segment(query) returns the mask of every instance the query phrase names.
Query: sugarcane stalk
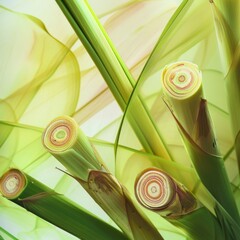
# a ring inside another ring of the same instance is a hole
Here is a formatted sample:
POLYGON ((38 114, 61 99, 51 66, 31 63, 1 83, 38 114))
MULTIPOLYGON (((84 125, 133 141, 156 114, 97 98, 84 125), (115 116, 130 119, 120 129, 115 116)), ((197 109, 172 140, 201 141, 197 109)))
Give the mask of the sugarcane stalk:
POLYGON ((96 153, 91 144, 85 135, 80 129, 77 123, 71 118, 67 116, 63 116, 57 118, 52 121, 46 129, 43 136, 43 144, 51 154, 55 157, 61 162, 66 161, 64 160, 69 159, 70 171, 76 177, 79 173, 79 169, 82 170, 79 177, 87 181, 89 173, 89 169, 102 170, 100 169, 106 168, 103 163, 98 161, 96 157, 96 153))
POLYGON ((130 239, 140 239, 144 240, 153 239, 163 239, 158 231, 145 215, 135 207, 127 191, 118 181, 113 175, 109 173, 107 169, 104 165, 98 154, 85 135, 79 128, 75 120, 67 116, 63 116, 54 120, 48 125, 43 134, 43 144, 48 151, 66 167, 69 172, 82 186, 99 205, 115 222, 130 239))
MULTIPOLYGON (((125 65, 107 34, 87 2, 88 1, 83 1, 75 0, 71 1, 57 0, 56 1, 70 23, 83 44, 98 68, 115 98, 121 109, 124 111, 130 98, 132 91, 133 91, 134 81, 129 71, 125 65)), ((167 159, 171 159, 167 149, 162 140, 159 132, 154 125, 150 116, 144 106, 141 99, 138 97, 135 103, 134 111, 130 113, 129 121, 144 149, 147 151, 167 159), (143 124, 147 127, 142 128, 143 124)))
POLYGON ((220 155, 217 145, 212 123, 207 107, 206 101, 203 97, 202 84, 202 78, 201 73, 196 65, 189 62, 178 62, 165 67, 162 73, 162 84, 166 102, 174 117, 181 133, 183 137, 184 143, 190 156, 196 170, 201 180, 205 186, 214 197, 239 224, 240 219, 227 174, 224 165, 223 159, 220 155))
POLYGON ((194 196, 191 192, 165 172, 157 168, 148 168, 141 172, 136 179, 135 184, 135 195, 139 203, 144 207, 158 214, 163 217, 174 225, 180 228, 192 239, 225 239, 224 234, 217 220, 212 213, 209 212, 194 196))
POLYGON ((158 211, 158 209, 161 216, 172 218, 176 218, 180 216, 184 215, 196 209, 197 207, 197 203, 195 197, 188 191, 184 187, 177 184, 175 180, 163 171, 159 169, 155 168, 149 168, 141 172, 137 178, 135 182, 135 195, 139 203, 145 207, 151 209, 158 211))
POLYGON ((21 206, 43 219, 79 238, 84 240, 109 239, 128 239, 121 232, 98 218, 88 212, 62 195, 55 192, 46 186, 30 176, 17 169, 10 169, 0 178, 0 191, 3 196, 15 203, 21 206))
POLYGON ((215 139, 213 131, 211 127, 210 128, 210 121, 209 117, 205 117, 207 109, 202 105, 204 104, 202 87, 202 77, 201 73, 198 68, 198 66, 189 62, 183 61, 178 63, 174 63, 165 67, 162 72, 162 85, 164 93, 165 98, 168 104, 171 108, 181 123, 184 128, 191 137, 203 148, 208 152, 212 154, 220 154, 215 143, 215 139), (200 132, 199 127, 200 123, 196 124, 197 121, 202 121, 200 120, 206 119, 209 123, 201 122, 206 127, 201 130, 206 132, 200 132))

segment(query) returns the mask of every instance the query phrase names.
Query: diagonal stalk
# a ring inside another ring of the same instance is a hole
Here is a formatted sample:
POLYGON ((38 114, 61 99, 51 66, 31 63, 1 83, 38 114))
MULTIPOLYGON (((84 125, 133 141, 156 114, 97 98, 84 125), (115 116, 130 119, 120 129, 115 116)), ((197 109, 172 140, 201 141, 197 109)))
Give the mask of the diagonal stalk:
POLYGON ((141 211, 136 208, 127 191, 118 181, 114 176, 107 171, 100 157, 87 138, 79 128, 76 122, 72 118, 65 116, 53 120, 48 126, 43 134, 43 144, 50 153, 64 165, 73 176, 99 205, 116 223, 128 237, 129 239, 136 240, 140 239, 145 240, 152 239, 159 240, 163 239, 157 230, 154 226, 141 211))
POLYGON ((215 28, 218 39, 218 43, 222 59, 223 67, 226 80, 227 97, 233 134, 235 142, 235 146, 239 170, 240 168, 240 113, 239 109, 240 101, 240 86, 239 82, 240 78, 240 38, 240 25, 239 18, 240 10, 240 5, 239 1, 235 0, 228 1, 224 0, 221 1, 217 0, 215 1, 210 1, 215 24, 215 28))
MULTIPOLYGON (((103 28, 92 10, 86 1, 81 1, 77 0, 71 1, 57 0, 58 4, 70 23, 83 44, 95 63, 105 80, 113 94, 121 109, 124 111, 133 90, 134 81, 129 71, 121 59, 107 34, 103 28)), ((163 142, 159 133, 153 123, 148 113, 144 107, 140 98, 137 98, 136 103, 136 110, 131 113, 129 120, 143 147, 147 151, 162 157, 166 159, 170 159, 170 156, 163 142)))
POLYGON ((167 103, 177 123, 185 145, 197 172, 202 182, 209 191, 224 208, 235 220, 238 224, 240 220, 237 208, 226 171, 223 159, 220 155, 218 149, 211 119, 207 107, 206 102, 203 98, 202 83, 202 77, 197 65, 189 62, 177 62, 165 67, 162 73, 162 77, 163 89, 167 103))
POLYGON ((157 168, 148 168, 139 174, 135 182, 135 194, 140 204, 141 204, 146 208, 160 215, 174 225, 184 230, 191 239, 208 239, 210 240, 215 239, 224 240, 224 233, 219 223, 212 213, 206 208, 195 198, 191 192, 165 172, 157 168))
POLYGON ((28 175, 16 169, 9 169, 1 178, 0 185, 0 189, 3 196, 12 201, 45 220, 66 231, 81 239, 89 240, 102 239, 117 239, 122 240, 126 238, 121 232, 99 219, 69 200, 65 197, 57 193, 28 175))

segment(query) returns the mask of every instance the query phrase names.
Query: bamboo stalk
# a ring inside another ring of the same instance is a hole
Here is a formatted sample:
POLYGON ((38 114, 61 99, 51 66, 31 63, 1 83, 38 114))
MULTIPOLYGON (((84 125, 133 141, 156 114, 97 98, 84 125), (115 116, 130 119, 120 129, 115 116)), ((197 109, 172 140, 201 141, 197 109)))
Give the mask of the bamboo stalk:
POLYGON ((3 196, 12 201, 45 220, 66 231, 81 239, 90 240, 103 239, 127 239, 121 232, 94 216, 62 195, 55 192, 51 189, 36 180, 30 176, 16 169, 10 169, 0 178, 0 190, 3 196))
POLYGON ((239 223, 240 219, 227 174, 225 169, 223 160, 219 153, 211 120, 207 107, 206 102, 202 97, 203 97, 201 82, 202 80, 201 73, 196 65, 189 62, 178 62, 165 67, 162 73, 162 77, 163 89, 168 107, 170 108, 177 123, 180 131, 183 137, 184 143, 190 155, 191 159, 200 178, 203 183, 210 192, 232 217, 239 223))
POLYGON ((156 168, 148 168, 139 174, 135 182, 135 195, 139 203, 146 208, 158 214, 187 233, 188 236, 192 239, 225 239, 223 232, 216 218, 204 207, 199 202, 185 187, 163 171, 156 168))
POLYGON ((51 154, 53 154, 68 170, 73 176, 99 205, 116 223, 128 237, 130 239, 140 239, 144 240, 153 239, 163 239, 157 230, 145 215, 135 207, 127 191, 118 181, 115 177, 108 172, 100 157, 91 145, 91 144, 72 118, 65 116, 55 119, 48 125, 43 134, 43 144, 51 154), (59 135, 64 129, 67 129, 63 135, 64 137, 59 141, 59 135))
MULTIPOLYGON (((72 0, 74 1, 56 0, 56 1, 70 23, 83 44, 98 68, 119 105, 122 110, 125 110, 133 89, 134 81, 129 71, 120 57, 103 27, 101 25, 94 13, 86 1, 72 0)), ((167 149, 164 145, 159 132, 154 125, 150 116, 144 106, 139 96, 136 100, 134 110, 130 115, 129 120, 144 149, 147 151, 167 159, 171 159, 167 149), (147 127, 142 128, 143 124, 147 127)))

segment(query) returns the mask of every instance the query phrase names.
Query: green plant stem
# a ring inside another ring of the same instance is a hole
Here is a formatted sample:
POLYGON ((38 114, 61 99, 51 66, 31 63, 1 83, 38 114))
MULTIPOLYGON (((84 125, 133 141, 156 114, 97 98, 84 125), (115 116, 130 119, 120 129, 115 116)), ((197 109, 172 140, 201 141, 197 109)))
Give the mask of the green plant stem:
POLYGON ((195 168, 201 180, 205 186, 213 196, 223 207, 234 220, 239 224, 240 220, 239 215, 233 195, 229 181, 227 176, 222 157, 220 156, 210 154, 202 149, 201 147, 197 145, 185 130, 177 118, 173 115, 177 123, 185 145, 194 165, 195 168))
POLYGON ((0 240, 19 240, 17 238, 8 232, 4 229, 0 227, 0 240))
POLYGON ((215 239, 224 240, 224 234, 219 223, 214 215, 197 200, 191 192, 165 172, 157 168, 148 168, 139 174, 135 182, 135 194, 140 204, 141 204, 146 208, 158 214, 177 227, 180 228, 192 239, 198 240, 203 239, 210 240, 215 239))
MULTIPOLYGON (((95 63, 104 78, 121 109, 125 110, 129 99, 133 90, 134 84, 134 80, 114 47, 110 39, 90 7, 85 0, 83 1, 76 0, 70 1, 58 0, 56 1, 70 23, 83 44, 95 63)), ((167 159, 171 159, 171 158, 161 138, 160 134, 154 125, 150 116, 142 103, 141 99, 137 98, 136 103, 136 107, 129 118, 129 120, 143 147, 147 151, 167 159)))
MULTIPOLYGON (((55 192, 32 177, 17 170, 14 170, 19 172, 24 179, 25 177, 25 185, 21 191, 17 196, 11 197, 10 200, 45 220, 64 230, 81 239, 90 240, 94 240, 99 239, 103 240, 108 239, 118 239, 120 240, 127 239, 121 232, 91 214, 62 195, 55 192)), ((3 190, 2 192, 3 196, 4 194, 3 190)))
POLYGON ((163 80, 163 88, 166 98, 171 105, 170 108, 176 121, 183 138, 184 143, 190 156, 196 170, 201 180, 205 186, 216 199, 237 222, 240 223, 240 219, 227 174, 224 165, 223 159, 220 155, 218 149, 211 119, 207 106, 207 102, 203 98, 201 72, 199 72, 197 65, 187 62, 178 62, 166 67, 163 71, 162 82, 163 80), (189 122, 187 115, 191 116, 189 122))
POLYGON ((205 239, 206 240, 212 240, 214 239, 223 240, 227 239, 225 237, 224 232, 216 218, 204 207, 202 207, 196 210, 195 210, 189 214, 177 219, 168 219, 168 221, 172 223, 175 226, 183 230, 190 238, 190 239, 199 240, 205 239))

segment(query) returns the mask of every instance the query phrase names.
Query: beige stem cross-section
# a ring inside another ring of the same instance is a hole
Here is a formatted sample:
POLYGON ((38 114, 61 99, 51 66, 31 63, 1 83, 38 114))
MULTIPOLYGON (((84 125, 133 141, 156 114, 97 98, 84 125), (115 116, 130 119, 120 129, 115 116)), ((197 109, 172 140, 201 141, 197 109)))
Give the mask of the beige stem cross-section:
POLYGON ((198 68, 198 66, 190 62, 181 61, 167 65, 163 70, 161 80, 166 103, 171 111, 173 116, 176 121, 179 130, 183 138, 184 143, 190 156, 194 166, 201 180, 205 186, 214 197, 233 218, 238 222, 240 222, 240 220, 238 212, 224 164, 223 160, 218 150, 213 126, 210 115, 207 108, 207 101, 203 99, 202 82, 202 75, 198 68))
POLYGON ((43 144, 49 152, 65 166, 70 173, 82 186, 96 202, 116 223, 119 226, 129 239, 136 240, 148 240, 150 239, 159 240, 163 239, 158 231, 145 215, 138 209, 134 205, 126 189, 118 181, 113 175, 108 172, 98 154, 88 139, 80 129, 77 124, 71 117, 63 116, 52 121, 47 127, 43 135, 43 144))
POLYGON ((148 168, 139 174, 135 182, 135 195, 139 203, 146 208, 160 215, 177 227, 181 228, 188 235, 190 239, 200 240, 205 239, 210 240, 215 238, 223 240, 224 238, 220 225, 216 218, 198 201, 192 193, 185 188, 182 184, 178 182, 165 172, 156 168, 148 168))
POLYGON ((207 109, 206 101, 203 97, 202 80, 202 74, 198 68, 198 66, 190 62, 183 61, 168 65, 164 68, 162 74, 162 78, 163 90, 165 98, 169 106, 173 111, 175 115, 178 119, 184 128, 191 137, 195 141, 206 151, 212 154, 219 154, 217 149, 215 137, 212 126, 212 122, 207 109))
POLYGON ((136 180, 135 189, 135 194, 139 202, 145 207, 159 213, 162 216, 172 218, 177 218, 189 213, 197 208, 197 201, 195 197, 188 191, 184 187, 177 183, 174 179, 164 172, 158 169, 150 168, 142 172, 136 180))

